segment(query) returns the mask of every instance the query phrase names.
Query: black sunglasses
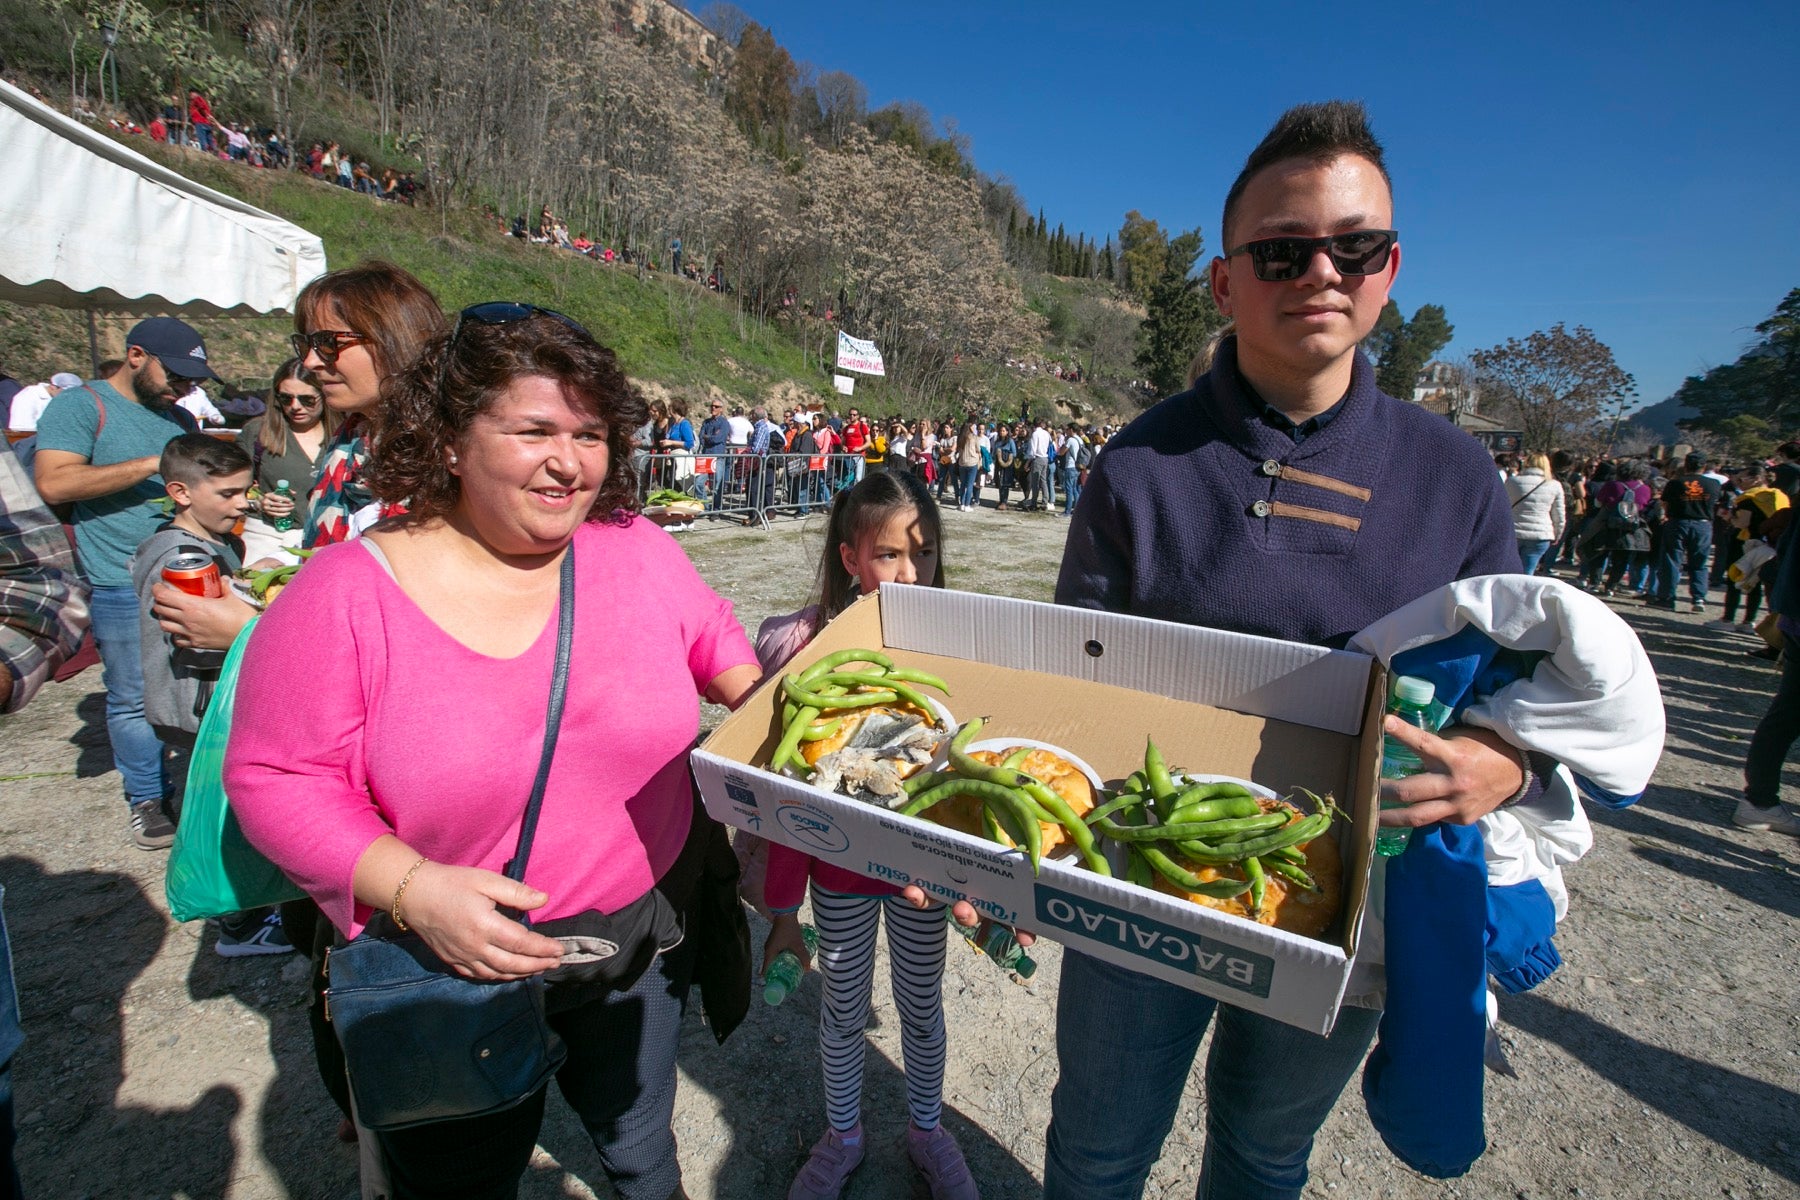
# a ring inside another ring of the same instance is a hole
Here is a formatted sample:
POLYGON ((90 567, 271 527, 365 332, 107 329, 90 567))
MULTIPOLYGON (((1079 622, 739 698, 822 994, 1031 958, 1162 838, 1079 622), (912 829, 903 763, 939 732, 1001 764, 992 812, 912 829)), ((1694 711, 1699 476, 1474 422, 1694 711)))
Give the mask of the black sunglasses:
POLYGON ((1314 257, 1322 250, 1328 253, 1335 269, 1340 275, 1355 276, 1375 274, 1385 269, 1398 234, 1396 230, 1362 230, 1317 238, 1281 236, 1250 241, 1224 252, 1227 258, 1242 253, 1249 254, 1255 278, 1268 282, 1283 282, 1300 278, 1309 270, 1314 257))
POLYGON ((521 302, 496 301, 469 306, 458 313, 451 335, 441 360, 436 387, 437 394, 442 397, 448 369, 465 323, 470 321, 489 326, 509 325, 541 315, 553 318, 582 336, 592 340, 592 335, 579 322, 560 312, 521 302))
POLYGON ((309 352, 316 353, 322 362, 329 366, 334 365, 343 349, 353 345, 372 342, 372 337, 350 331, 334 330, 320 330, 307 334, 295 334, 290 337, 290 344, 296 358, 304 360, 309 352))

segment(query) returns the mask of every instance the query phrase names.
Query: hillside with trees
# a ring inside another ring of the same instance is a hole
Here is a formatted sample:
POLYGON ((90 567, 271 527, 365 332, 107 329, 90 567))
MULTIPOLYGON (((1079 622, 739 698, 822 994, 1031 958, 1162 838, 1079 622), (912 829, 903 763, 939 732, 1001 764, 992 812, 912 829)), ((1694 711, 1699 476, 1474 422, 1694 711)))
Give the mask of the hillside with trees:
MULTIPOLYGON (((209 0, 161 4, 146 0, 0 0, 0 55, 52 99, 96 120, 143 123, 191 86, 208 92, 220 120, 273 130, 300 161, 311 142, 341 142, 346 155, 417 172, 441 235, 483 240, 458 214, 483 209, 504 219, 552 210, 575 236, 630 252, 635 264, 665 264, 672 239, 681 238, 687 261, 719 276, 738 311, 738 327, 772 327, 797 346, 819 388, 837 326, 881 344, 898 401, 936 403, 969 393, 1003 396, 1020 388, 1002 377, 1008 362, 1064 361, 1087 382, 1053 401, 1068 411, 1130 407, 1130 395, 1094 387, 1094 374, 1122 386, 1134 375, 1129 358, 1114 353, 1126 307, 1089 300, 1048 305, 1040 295, 1060 275, 1081 275, 1105 293, 1113 252, 1029 212, 1012 186, 977 172, 952 122, 940 131, 922 106, 904 102, 869 112, 866 89, 850 75, 795 63, 769 33, 728 5, 714 5, 705 23, 658 0, 542 0, 526 6, 447 0, 209 0), (115 45, 105 47, 101 26, 113 26, 115 45)), ((170 160, 186 171, 191 150, 170 160)))

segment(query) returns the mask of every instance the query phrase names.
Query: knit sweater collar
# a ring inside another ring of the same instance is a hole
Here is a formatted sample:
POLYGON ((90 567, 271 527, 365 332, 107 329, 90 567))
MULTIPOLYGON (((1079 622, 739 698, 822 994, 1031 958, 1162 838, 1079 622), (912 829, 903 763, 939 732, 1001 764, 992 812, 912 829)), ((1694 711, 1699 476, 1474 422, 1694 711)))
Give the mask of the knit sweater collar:
POLYGON ((1207 387, 1194 391, 1195 402, 1206 408, 1227 440, 1249 456, 1289 461, 1331 451, 1363 425, 1379 394, 1371 364, 1359 351, 1354 357, 1351 382, 1331 421, 1296 446, 1291 437, 1273 427, 1262 418, 1262 405, 1257 396, 1248 393, 1238 367, 1236 335, 1222 339, 1207 377, 1207 387))

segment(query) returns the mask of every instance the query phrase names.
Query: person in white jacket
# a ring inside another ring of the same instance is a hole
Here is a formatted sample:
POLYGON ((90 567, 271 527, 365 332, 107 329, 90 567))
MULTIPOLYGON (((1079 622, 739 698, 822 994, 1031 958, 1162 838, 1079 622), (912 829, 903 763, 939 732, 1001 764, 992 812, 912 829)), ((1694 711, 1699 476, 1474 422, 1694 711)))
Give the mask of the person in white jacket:
POLYGON ((1535 574, 1539 563, 1552 545, 1559 544, 1566 527, 1566 501, 1561 483, 1552 474, 1548 456, 1541 453, 1526 455, 1524 468, 1505 479, 1524 574, 1535 574))

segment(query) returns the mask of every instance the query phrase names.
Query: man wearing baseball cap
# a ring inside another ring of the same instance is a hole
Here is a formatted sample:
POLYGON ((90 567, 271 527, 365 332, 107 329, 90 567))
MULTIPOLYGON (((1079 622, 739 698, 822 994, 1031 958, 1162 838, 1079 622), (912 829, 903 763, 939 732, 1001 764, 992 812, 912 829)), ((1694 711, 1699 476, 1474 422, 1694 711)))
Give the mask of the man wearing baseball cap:
POLYGON ((196 429, 192 417, 174 404, 194 379, 216 378, 199 333, 180 320, 160 316, 140 322, 127 334, 124 361, 110 376, 58 392, 39 418, 35 476, 39 492, 50 504, 71 504, 79 564, 92 585, 92 626, 103 667, 108 731, 115 763, 122 777, 134 844, 146 850, 167 848, 175 830, 166 810, 161 745, 145 718, 139 632, 139 604, 128 567, 136 548, 166 519, 157 502, 165 493, 157 470, 162 449, 173 438, 196 429))

